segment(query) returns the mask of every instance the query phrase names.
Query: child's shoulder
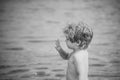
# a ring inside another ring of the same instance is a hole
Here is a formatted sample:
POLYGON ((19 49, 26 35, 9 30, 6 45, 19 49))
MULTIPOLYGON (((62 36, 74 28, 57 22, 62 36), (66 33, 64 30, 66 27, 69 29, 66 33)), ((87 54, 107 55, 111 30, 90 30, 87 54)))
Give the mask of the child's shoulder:
POLYGON ((83 50, 79 51, 74 54, 74 58, 78 60, 85 60, 83 59, 88 58, 88 54, 87 50, 83 50))
POLYGON ((87 54, 88 53, 87 50, 81 50, 76 52, 75 51, 75 56, 79 56, 82 55, 80 56, 87 54))

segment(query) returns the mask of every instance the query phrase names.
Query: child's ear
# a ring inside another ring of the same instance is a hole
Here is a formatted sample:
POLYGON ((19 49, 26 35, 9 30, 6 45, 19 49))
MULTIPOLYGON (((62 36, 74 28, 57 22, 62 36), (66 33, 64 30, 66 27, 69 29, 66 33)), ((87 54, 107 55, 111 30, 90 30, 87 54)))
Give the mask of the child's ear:
POLYGON ((82 44, 81 43, 80 39, 77 44, 78 45, 82 44))

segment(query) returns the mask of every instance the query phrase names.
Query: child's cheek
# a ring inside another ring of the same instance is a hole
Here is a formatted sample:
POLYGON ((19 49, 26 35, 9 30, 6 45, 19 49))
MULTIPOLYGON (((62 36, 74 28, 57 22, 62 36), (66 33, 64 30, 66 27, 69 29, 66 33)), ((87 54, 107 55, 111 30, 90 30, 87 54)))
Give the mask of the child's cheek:
POLYGON ((72 44, 69 40, 68 45, 68 46, 71 50, 72 47, 72 44))

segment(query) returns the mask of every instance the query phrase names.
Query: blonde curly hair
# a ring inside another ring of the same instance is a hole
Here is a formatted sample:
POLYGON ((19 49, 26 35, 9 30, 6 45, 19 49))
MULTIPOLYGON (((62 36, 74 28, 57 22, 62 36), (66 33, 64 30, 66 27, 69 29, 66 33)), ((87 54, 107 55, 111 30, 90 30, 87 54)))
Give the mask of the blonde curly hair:
POLYGON ((82 46, 88 47, 88 46, 91 41, 93 37, 93 33, 92 29, 88 27, 88 25, 82 22, 77 23, 79 24, 69 24, 65 27, 63 31, 67 39, 71 41, 73 44, 75 42, 76 43, 80 46, 78 47, 84 47, 82 46))

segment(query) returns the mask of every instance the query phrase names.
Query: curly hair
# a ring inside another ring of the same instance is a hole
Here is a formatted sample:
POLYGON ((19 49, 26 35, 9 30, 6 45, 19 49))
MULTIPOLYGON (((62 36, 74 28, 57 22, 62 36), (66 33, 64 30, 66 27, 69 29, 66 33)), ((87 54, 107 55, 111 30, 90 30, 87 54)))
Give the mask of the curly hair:
POLYGON ((91 41, 93 37, 93 33, 92 29, 88 28, 88 25, 82 22, 78 23, 80 24, 68 24, 64 29, 64 31, 63 31, 66 36, 66 38, 70 40, 73 44, 75 41, 78 45, 79 43, 79 47, 83 47, 85 45, 87 48, 88 46, 91 41))

